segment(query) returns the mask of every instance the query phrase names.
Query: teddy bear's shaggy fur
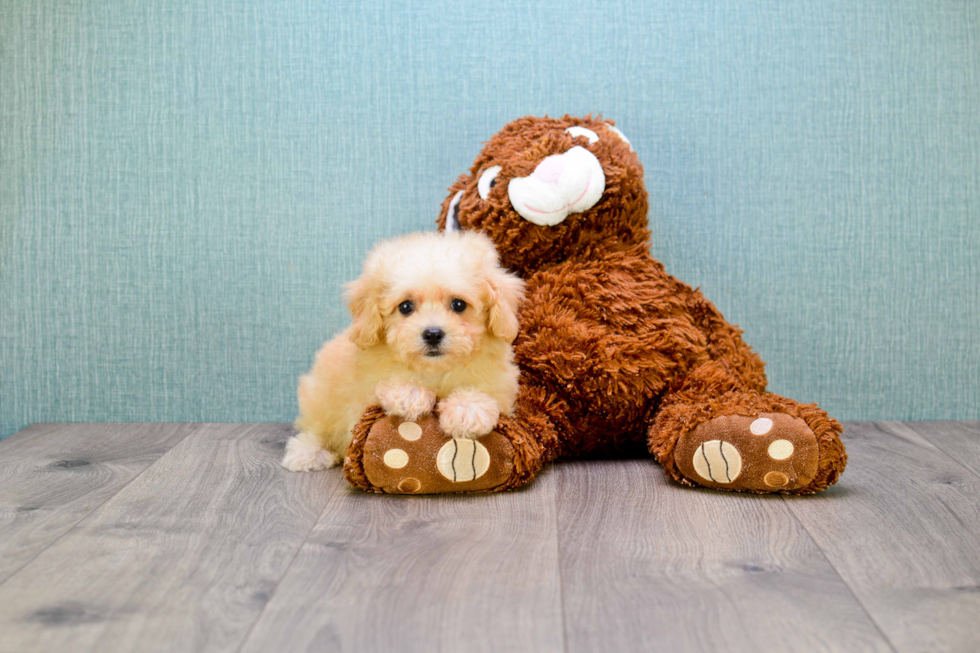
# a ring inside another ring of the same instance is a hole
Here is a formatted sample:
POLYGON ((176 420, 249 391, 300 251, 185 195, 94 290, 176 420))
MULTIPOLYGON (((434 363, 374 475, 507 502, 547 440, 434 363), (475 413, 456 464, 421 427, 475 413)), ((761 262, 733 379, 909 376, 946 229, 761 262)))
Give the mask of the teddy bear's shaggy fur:
MULTIPOLYGON (((513 346, 521 372, 521 388, 513 415, 502 418, 497 428, 515 449, 509 480, 489 490, 510 489, 528 483, 543 465, 558 457, 596 456, 647 449, 671 477, 684 484, 752 492, 814 493, 836 482, 846 463, 840 424, 819 408, 767 392, 763 361, 741 340, 741 335, 700 292, 672 277, 650 254, 650 233, 647 226, 648 203, 641 164, 621 132, 603 119, 566 117, 558 119, 526 117, 509 123, 487 143, 469 171, 456 180, 442 206, 439 228, 483 231, 496 244, 503 264, 527 281, 527 297, 520 314, 520 332, 513 346), (543 210, 527 204, 518 212, 526 192, 516 185, 531 177, 558 188, 564 181, 563 163, 556 157, 576 147, 586 149, 599 163, 605 186, 597 200, 578 213, 581 203, 553 201, 543 210)), ((359 464, 363 442, 383 414, 374 409, 356 427, 346 466, 352 484, 374 490, 359 464)))

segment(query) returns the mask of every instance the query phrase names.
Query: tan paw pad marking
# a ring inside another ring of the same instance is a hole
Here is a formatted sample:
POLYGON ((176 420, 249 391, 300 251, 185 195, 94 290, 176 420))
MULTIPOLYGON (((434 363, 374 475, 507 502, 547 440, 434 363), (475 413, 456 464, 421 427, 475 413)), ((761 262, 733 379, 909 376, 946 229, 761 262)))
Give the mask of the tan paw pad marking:
POLYGON ((687 481, 720 489, 771 492, 784 492, 805 488, 815 477, 818 468, 820 451, 816 437, 804 420, 786 414, 762 412, 751 415, 722 415, 702 423, 679 438, 675 452, 675 463, 680 476, 687 481), (733 464, 737 452, 737 464, 733 464))
POLYGON ((418 424, 414 422, 409 422, 407 421, 402 423, 398 427, 398 434, 404 439, 408 441, 416 441, 422 436, 422 427, 418 424))
POLYGON ((400 491, 407 493, 417 493, 421 488, 421 480, 414 478, 408 477, 401 480, 397 486, 400 491))
POLYGON ((760 417, 753 421, 750 426, 751 433, 755 435, 765 435, 773 428, 773 422, 770 418, 760 417))
POLYGON ((693 459, 693 465, 696 472, 704 479, 719 483, 731 483, 740 475, 742 467, 742 458, 737 448, 730 443, 719 440, 711 440, 703 443, 696 449, 693 459))
POLYGON ((794 444, 788 440, 780 439, 772 442, 768 447, 767 452, 770 457, 775 460, 785 460, 794 454, 794 444))
POLYGON ((465 482, 480 478, 488 470, 490 462, 489 452, 483 444, 467 438, 456 438, 448 441, 441 447, 436 458, 436 466, 440 473, 447 479, 454 482, 465 482))
MULTIPOLYGON (((412 496, 428 494, 485 491, 500 487, 515 475, 516 452, 510 441, 499 432, 493 431, 474 440, 462 439, 455 443, 441 431, 438 415, 427 414, 413 420, 388 415, 379 419, 371 426, 363 443, 361 462, 367 486, 385 493, 412 496), (422 431, 416 440, 405 439, 415 435, 417 425, 422 431)), ((357 460, 352 451, 350 457, 356 466, 357 460)))
POLYGON ((780 472, 773 471, 766 474, 764 478, 765 484, 770 487, 781 487, 786 485, 789 481, 789 477, 785 474, 780 472))
POLYGON ((383 457, 384 464, 390 468, 397 469, 405 467, 409 461, 409 456, 404 450, 395 448, 386 451, 383 457))

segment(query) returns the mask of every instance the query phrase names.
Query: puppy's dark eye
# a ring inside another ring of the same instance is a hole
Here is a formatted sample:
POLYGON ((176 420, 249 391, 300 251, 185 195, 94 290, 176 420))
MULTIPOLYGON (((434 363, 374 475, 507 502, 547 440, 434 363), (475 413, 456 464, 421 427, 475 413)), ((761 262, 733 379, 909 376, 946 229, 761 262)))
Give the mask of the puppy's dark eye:
POLYGON ((398 309, 401 314, 406 316, 411 314, 414 310, 414 302, 406 300, 399 305, 398 309))
POLYGON ((451 301, 450 305, 452 310, 457 313, 463 313, 467 307, 466 302, 460 299, 456 298, 451 301))

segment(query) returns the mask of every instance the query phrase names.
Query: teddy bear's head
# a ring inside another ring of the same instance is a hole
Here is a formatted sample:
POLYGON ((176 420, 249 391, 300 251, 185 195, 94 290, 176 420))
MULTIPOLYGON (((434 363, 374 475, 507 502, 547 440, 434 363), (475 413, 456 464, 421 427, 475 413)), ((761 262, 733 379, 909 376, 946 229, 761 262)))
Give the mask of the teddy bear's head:
POLYGON ((626 137, 610 122, 597 117, 574 118, 567 115, 561 119, 525 117, 509 123, 486 143, 470 170, 456 181, 444 202, 438 222, 440 230, 478 230, 488 235, 498 247, 503 265, 519 273, 527 273, 544 265, 603 249, 621 249, 649 241, 646 216, 648 206, 642 167, 626 137))

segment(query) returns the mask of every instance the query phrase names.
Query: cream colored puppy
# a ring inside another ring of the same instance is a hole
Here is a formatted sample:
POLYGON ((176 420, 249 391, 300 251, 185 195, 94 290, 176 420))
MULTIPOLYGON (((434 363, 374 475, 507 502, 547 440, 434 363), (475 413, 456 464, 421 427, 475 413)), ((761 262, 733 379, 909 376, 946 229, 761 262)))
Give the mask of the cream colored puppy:
POLYGON ((354 324, 319 349, 312 370, 300 379, 298 393, 300 415, 295 424, 300 433, 288 440, 282 466, 293 471, 314 471, 335 465, 344 458, 355 426, 368 406, 379 403, 388 414, 412 420, 432 411, 438 400, 440 427, 450 437, 478 437, 492 431, 501 413, 510 415, 517 394, 518 374, 510 344, 518 334, 517 308, 523 297, 524 282, 501 268, 495 247, 485 235, 469 232, 415 234, 379 243, 369 254, 361 277, 346 287, 354 324))

